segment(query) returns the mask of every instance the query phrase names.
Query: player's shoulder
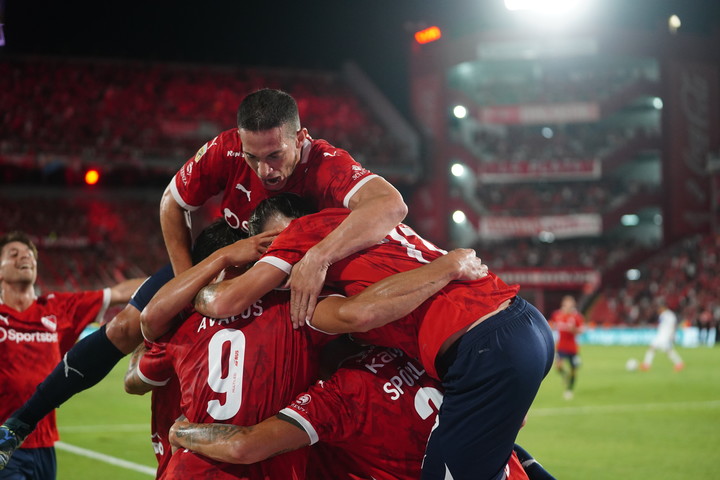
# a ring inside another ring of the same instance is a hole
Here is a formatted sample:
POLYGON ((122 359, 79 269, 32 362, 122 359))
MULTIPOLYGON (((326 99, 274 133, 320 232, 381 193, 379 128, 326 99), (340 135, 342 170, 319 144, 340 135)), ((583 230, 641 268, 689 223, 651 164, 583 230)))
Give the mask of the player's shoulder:
POLYGON ((41 295, 36 298, 36 303, 39 305, 51 305, 88 297, 101 295, 104 290, 85 290, 87 291, 67 292, 49 292, 41 295))
POLYGON ((242 159, 242 145, 239 134, 236 128, 232 128, 222 132, 208 141, 200 147, 193 158, 196 163, 208 158, 219 159, 242 159))
POLYGON ((335 146, 323 139, 314 139, 310 141, 310 145, 307 162, 310 166, 315 166, 331 164, 335 163, 340 164, 345 164, 349 163, 359 165, 350 154, 350 153, 343 149, 335 146))

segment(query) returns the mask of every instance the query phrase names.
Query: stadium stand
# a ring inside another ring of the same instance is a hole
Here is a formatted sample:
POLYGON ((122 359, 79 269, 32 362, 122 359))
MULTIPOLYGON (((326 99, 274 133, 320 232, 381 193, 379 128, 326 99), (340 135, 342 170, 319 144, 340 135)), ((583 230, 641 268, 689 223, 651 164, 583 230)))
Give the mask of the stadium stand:
POLYGON ((711 312, 715 325, 720 321, 720 303, 715 292, 720 291, 720 260, 717 255, 720 250, 720 234, 709 234, 690 237, 650 257, 640 268, 640 277, 635 280, 628 279, 621 285, 615 288, 610 287, 603 290, 593 304, 588 316, 592 323, 609 325, 618 324, 634 326, 645 325, 656 321, 656 311, 653 305, 653 300, 659 297, 665 298, 670 308, 678 313, 679 321, 692 325, 697 323, 698 318, 703 311, 711 312))
POLYGON ((244 96, 255 89, 266 87, 283 89, 296 97, 303 123, 315 138, 326 138, 339 147, 350 151, 365 165, 371 168, 390 164, 416 168, 418 159, 404 151, 400 142, 388 133, 338 73, 324 72, 131 62, 23 58, 0 61, 0 87, 5 93, 0 101, 0 121, 6 134, 0 139, 0 164, 11 165, 16 172, 3 174, 3 181, 18 181, 24 178, 23 168, 45 172, 65 166, 76 169, 83 165, 99 164, 132 166, 135 172, 170 174, 205 142, 221 131, 233 127, 237 107, 244 96))

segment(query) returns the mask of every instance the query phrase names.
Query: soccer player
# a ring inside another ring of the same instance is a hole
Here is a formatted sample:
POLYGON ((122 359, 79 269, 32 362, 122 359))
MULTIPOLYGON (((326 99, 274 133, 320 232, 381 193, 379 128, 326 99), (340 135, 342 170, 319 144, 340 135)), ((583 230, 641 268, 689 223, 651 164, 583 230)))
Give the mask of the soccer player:
MULTIPOLYGON (((292 288, 294 298, 291 315, 304 318, 312 312, 328 264, 380 240, 384 234, 405 216, 407 209, 398 191, 382 178, 365 169, 346 152, 322 140, 313 140, 301 125, 296 102, 290 95, 277 90, 263 89, 248 95, 238 109, 238 127, 224 132, 206 144, 177 172, 161 198, 160 221, 169 255, 176 273, 185 270, 190 264, 189 244, 190 234, 186 221, 189 212, 198 208, 214 195, 222 193, 221 209, 226 221, 234 228, 242 227, 258 202, 270 195, 286 191, 295 192, 309 199, 316 207, 344 206, 353 210, 348 220, 307 255, 293 274, 292 288)), ((90 335, 68 353, 74 369, 83 374, 66 376, 58 367, 46 381, 47 386, 31 398, 15 416, 30 429, 48 413, 77 393, 94 385, 110 372, 120 359, 134 350, 142 341, 138 311, 128 308, 109 322, 106 329, 90 335)), ((258 243, 258 251, 264 251, 265 244, 258 243)), ((167 280, 164 272, 157 282, 167 280)), ((0 450, 6 449, 0 439, 0 450)), ((0 455, 0 469, 4 459, 0 455)))
POLYGON ((656 302, 658 317, 658 327, 654 338, 645 354, 644 359, 640 366, 640 370, 647 371, 651 368, 655 353, 655 350, 660 350, 666 353, 673 364, 675 371, 680 371, 685 367, 681 357, 674 348, 674 342, 677 326, 677 317, 675 313, 668 308, 664 298, 657 298, 656 302))
MULTIPOLYGON (((0 405, 0 417, 6 418, 31 396, 40 382, 48 375, 88 324, 101 321, 108 306, 126 302, 143 279, 130 279, 104 290, 69 293, 51 293, 38 297, 35 293, 38 251, 26 233, 12 232, 0 237, 0 353, 6 361, 0 372, 0 389, 4 398, 0 405)), ((52 405, 47 416, 39 423, 33 432, 24 422, 10 421, 0 428, 0 478, 55 478, 56 466, 54 442, 59 439, 52 405)), ((73 366, 64 362, 65 371, 70 372, 73 366)))
MULTIPOLYGON (((312 382, 317 376, 317 351, 329 336, 309 330, 296 331, 289 321, 289 292, 276 290, 265 295, 242 313, 228 318, 215 319, 193 313, 173 332, 165 337, 140 359, 136 370, 126 378, 126 386, 143 382, 147 384, 146 390, 152 386, 162 385, 176 374, 181 392, 180 404, 183 415, 196 422, 226 421, 237 424, 257 423, 287 403, 312 382)), ((303 479, 305 470, 307 451, 275 457, 259 464, 229 466, 203 458, 191 452, 177 452, 170 459, 165 472, 166 478, 244 478, 257 479, 272 478, 303 479)), ((162 303, 164 292, 181 293, 188 304, 193 296, 182 282, 191 273, 189 269, 164 286, 151 303, 162 303)), ((243 233, 222 222, 217 227, 238 234, 243 233)), ((245 264, 248 259, 235 258, 235 264, 245 264)), ((229 276, 235 267, 231 267, 223 272, 229 276)), ((151 314, 163 311, 148 307, 151 314)), ((215 247, 225 246, 228 242, 218 242, 215 247)))
POLYGON ((178 378, 174 374, 157 385, 153 385, 138 381, 136 373, 139 362, 148 348, 148 344, 142 343, 131 355, 125 378, 125 389, 127 393, 141 395, 151 391, 151 441, 158 464, 156 472, 156 479, 163 479, 172 455, 172 450, 168 436, 170 427, 182 414, 180 407, 181 392, 178 378))
MULTIPOLYGON (((346 357, 333 375, 318 382, 276 415, 256 425, 247 427, 222 424, 194 424, 181 419, 171 428, 171 443, 178 448, 186 448, 219 461, 234 463, 254 463, 275 452, 300 448, 307 445, 315 445, 308 471, 308 479, 373 478, 377 480, 415 480, 420 477, 425 443, 435 422, 437 410, 442 402, 441 386, 425 372, 419 362, 398 349, 371 346, 361 347, 343 336, 329 346, 346 357)), ((514 451, 504 471, 508 479, 528 479, 514 451)))
POLYGON ((574 394, 573 391, 576 379, 577 370, 580 365, 580 358, 578 354, 579 350, 576 338, 582 331, 584 320, 583 315, 577 310, 575 298, 569 295, 565 295, 562 299, 560 308, 552 313, 549 321, 552 328, 557 331, 557 337, 555 367, 561 375, 565 384, 565 390, 563 395, 566 400, 571 400, 574 394), (564 370, 566 361, 568 365, 569 371, 564 370))
MULTIPOLYGON (((438 423, 429 440, 423 470, 423 479, 446 478, 448 472, 455 478, 498 479, 512 452, 514 441, 542 380, 552 366, 554 346, 547 320, 532 306, 517 295, 519 286, 508 286, 492 273, 476 281, 450 283, 413 311, 397 300, 409 289, 425 286, 422 281, 409 285, 401 281, 394 282, 394 273, 411 271, 447 253, 418 236, 407 226, 400 224, 390 231, 382 242, 330 266, 325 284, 342 291, 348 298, 329 297, 321 302, 333 313, 326 316, 317 311, 311 321, 315 328, 332 333, 367 332, 360 338, 371 343, 402 348, 412 356, 420 358, 424 369, 435 378, 442 379, 446 393, 438 423), (381 295, 382 310, 359 308, 352 297, 383 278, 387 281, 381 295)), ((293 265, 310 248, 348 216, 346 209, 327 209, 318 213, 295 219, 273 242, 261 260, 239 277, 204 288, 197 296, 196 308, 207 315, 224 316, 243 310, 257 298, 283 281, 293 265)), ((271 229, 291 221, 282 210, 296 201, 290 195, 265 200, 255 213, 253 225, 271 229)), ((162 332, 166 325, 151 325, 143 319, 143 331, 162 332)))
POLYGON ((295 99, 283 91, 263 89, 246 96, 238 109, 237 128, 225 131, 203 146, 180 170, 167 188, 161 200, 160 217, 163 234, 175 274, 179 274, 191 266, 189 250, 190 236, 186 221, 187 213, 197 209, 213 196, 222 193, 221 210, 226 221, 234 228, 242 228, 254 208, 265 198, 283 192, 292 192, 310 200, 315 208, 346 207, 353 211, 345 221, 309 250, 293 271, 290 281, 293 301, 292 312, 294 318, 305 318, 311 315, 329 265, 382 239, 384 235, 406 216, 407 208, 399 192, 386 181, 362 167, 346 151, 331 145, 325 140, 314 140, 301 124, 295 99))
POLYGON ((425 443, 435 422, 436 413, 443 399, 439 384, 426 374, 422 366, 399 349, 370 347, 354 353, 330 379, 320 381, 275 415, 254 426, 214 425, 195 424, 184 421, 177 422, 171 430, 171 444, 189 449, 218 460, 233 463, 254 463, 274 453, 316 444, 322 449, 314 456, 315 462, 307 478, 362 478, 416 480, 420 475, 425 443))

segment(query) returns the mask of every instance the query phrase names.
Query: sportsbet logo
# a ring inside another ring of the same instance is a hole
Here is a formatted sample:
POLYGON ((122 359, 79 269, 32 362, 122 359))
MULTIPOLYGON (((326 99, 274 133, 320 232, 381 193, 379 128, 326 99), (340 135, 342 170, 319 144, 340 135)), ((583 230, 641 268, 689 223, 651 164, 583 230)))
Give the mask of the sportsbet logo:
POLYGON ((13 342, 18 344, 21 343, 58 343, 58 333, 54 332, 19 332, 13 329, 5 329, 4 327, 0 327, 0 343, 7 341, 13 342))

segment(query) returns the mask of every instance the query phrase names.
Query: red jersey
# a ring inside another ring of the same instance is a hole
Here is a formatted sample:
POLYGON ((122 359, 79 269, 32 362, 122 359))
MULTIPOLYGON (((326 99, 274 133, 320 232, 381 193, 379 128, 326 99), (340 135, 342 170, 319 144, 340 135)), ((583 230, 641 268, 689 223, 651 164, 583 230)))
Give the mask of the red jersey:
MULTIPOLYGON (((194 312, 175 332, 165 346, 165 352, 154 348, 143 357, 138 368, 143 378, 159 383, 168 378, 167 358, 179 378, 182 394, 181 405, 182 411, 189 421, 200 423, 230 423, 236 425, 253 425, 274 414, 314 381, 317 371, 316 350, 327 337, 309 329, 294 330, 289 319, 289 292, 273 291, 254 303, 242 314, 225 319, 211 319, 194 312)), ((304 479, 307 453, 304 449, 284 454, 252 465, 233 465, 220 463, 190 452, 179 452, 172 456, 167 472, 168 478, 229 478, 262 479, 267 478, 304 479)))
MULTIPOLYGON (((280 412, 298 421, 314 444, 319 441, 346 452, 344 465, 352 469, 349 476, 339 478, 373 478, 377 480, 415 480, 419 478, 426 443, 442 400, 439 383, 430 377, 419 363, 400 350, 376 347, 368 350, 346 362, 328 381, 320 381, 305 393, 298 396, 292 404, 280 412)), ((332 464, 337 460, 334 456, 325 458, 325 462, 332 464)))
MULTIPOLYGON (((0 372, 0 390, 2 397, 0 404, 0 418, 7 418, 33 395, 37 386, 52 372, 66 351, 73 345, 84 328, 91 322, 100 321, 110 302, 110 289, 72 293, 52 293, 37 298, 29 308, 22 312, 18 312, 0 301, 0 357, 6 360, 0 372)), ((53 411, 40 421, 35 429, 22 444, 22 448, 35 448, 52 447, 59 438, 57 430, 55 412, 53 411)))
MULTIPOLYGON (((181 401, 181 394, 179 381, 174 372, 169 356, 164 354, 165 342, 171 337, 167 334, 155 343, 145 341, 148 350, 148 354, 154 363, 151 368, 155 371, 165 371, 170 376, 164 380, 159 382, 148 378, 143 375, 139 367, 138 374, 143 381, 154 386, 151 395, 151 441, 158 464, 156 479, 166 478, 165 472, 172 456, 172 448, 169 442, 169 431, 174 422, 183 413, 180 407, 181 401)), ((144 363, 141 356, 140 364, 144 363)))
MULTIPOLYGON (((387 346, 401 346, 408 353, 419 358, 427 372, 437 378, 434 362, 442 343, 453 334, 487 314, 496 310, 504 301, 514 297, 520 288, 516 285, 509 286, 490 271, 487 276, 479 280, 464 282, 452 282, 425 302, 407 317, 369 332, 371 339, 365 334, 353 334, 359 338, 387 346)), ((349 297, 358 293, 368 286, 390 275, 417 268, 445 254, 444 250, 423 239, 408 226, 401 224, 396 227, 379 243, 361 252, 352 255, 330 266, 326 278, 326 285, 339 290, 349 297)), ((260 261, 268 262, 289 274, 292 266, 300 260, 306 251, 321 240, 348 216, 349 209, 327 209, 318 213, 293 220, 287 228, 276 238, 260 261)))
POLYGON ((318 209, 330 207, 346 207, 353 194, 368 181, 376 176, 359 164, 344 150, 334 147, 324 140, 307 140, 302 148, 300 161, 284 188, 278 191, 269 191, 264 188, 258 176, 247 164, 242 155, 242 146, 238 130, 234 128, 223 132, 205 145, 178 171, 170 185, 171 191, 178 204, 191 211, 197 209, 213 196, 223 193, 220 205, 221 213, 231 227, 247 229, 247 219, 256 206, 265 198, 284 192, 292 192, 310 201, 318 209))
POLYGON ((172 456, 172 448, 169 442, 169 431, 175 421, 182 413, 180 406, 181 394, 179 382, 174 374, 165 385, 153 389, 151 395, 151 440, 158 464, 156 479, 170 478, 165 476, 166 470, 172 456))
POLYGON ((556 310, 552 314, 549 322, 558 333, 558 338, 556 348, 558 352, 574 355, 578 353, 578 346, 576 340, 576 334, 574 331, 581 328, 584 320, 582 314, 577 311, 567 312, 560 310, 556 310))

